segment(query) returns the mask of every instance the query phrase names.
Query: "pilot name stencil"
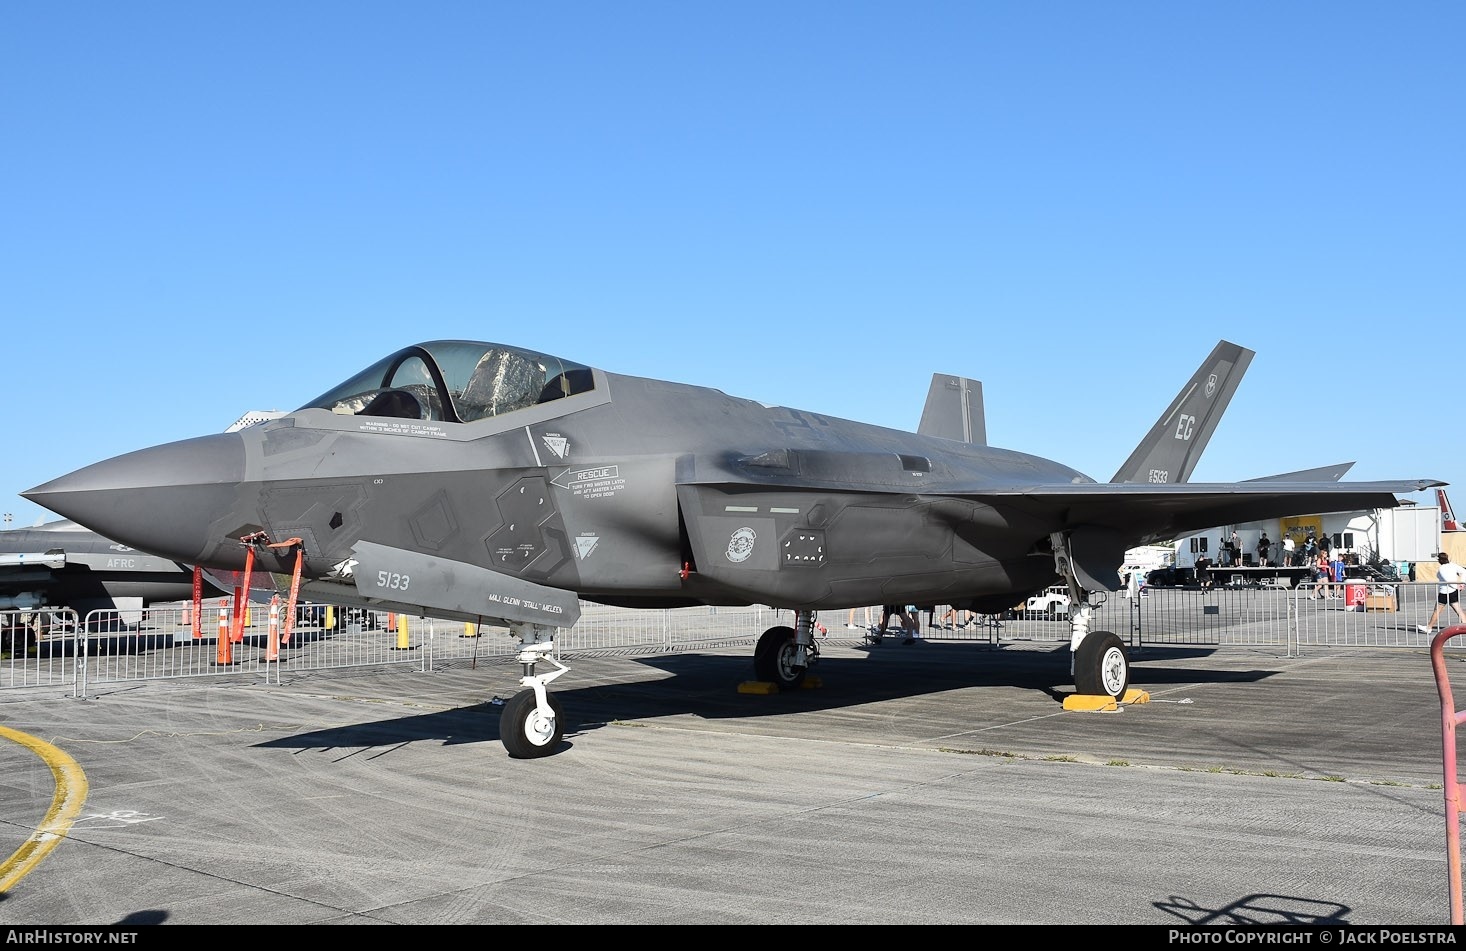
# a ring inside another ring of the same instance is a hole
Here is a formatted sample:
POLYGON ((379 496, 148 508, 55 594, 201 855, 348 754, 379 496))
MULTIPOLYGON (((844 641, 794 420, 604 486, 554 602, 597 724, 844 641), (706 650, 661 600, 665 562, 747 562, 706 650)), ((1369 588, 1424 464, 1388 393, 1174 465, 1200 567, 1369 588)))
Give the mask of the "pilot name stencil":
POLYGON ((563 607, 558 605, 538 602, 524 598, 490 592, 486 594, 486 600, 510 606, 517 606, 532 610, 541 611, 553 614, 560 614, 564 611, 563 607))

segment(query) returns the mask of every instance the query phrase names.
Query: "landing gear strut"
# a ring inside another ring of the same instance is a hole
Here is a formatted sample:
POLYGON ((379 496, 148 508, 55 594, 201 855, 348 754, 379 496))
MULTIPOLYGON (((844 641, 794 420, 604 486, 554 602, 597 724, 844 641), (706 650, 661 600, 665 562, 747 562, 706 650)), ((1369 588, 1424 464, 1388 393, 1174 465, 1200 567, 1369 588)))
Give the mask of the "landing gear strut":
POLYGON ((517 657, 524 673, 519 682, 525 689, 517 693, 504 704, 499 724, 501 741, 510 757, 522 759, 545 757, 555 751, 562 743, 565 721, 562 706, 547 690, 547 685, 570 669, 551 656, 554 649, 553 637, 555 628, 538 624, 517 622, 510 625, 512 633, 521 639, 521 649, 517 657), (535 674, 536 664, 545 660, 559 669, 543 674, 535 674))
POLYGON ((1129 687, 1129 663, 1124 643, 1118 635, 1108 631, 1090 631, 1089 626, 1093 617, 1093 608, 1089 602, 1089 593, 1079 581, 1074 567, 1069 537, 1061 533, 1053 533, 1051 540, 1057 569, 1068 585, 1070 593, 1069 615, 1071 626, 1071 670, 1078 695, 1107 696, 1117 701, 1123 699, 1129 687))

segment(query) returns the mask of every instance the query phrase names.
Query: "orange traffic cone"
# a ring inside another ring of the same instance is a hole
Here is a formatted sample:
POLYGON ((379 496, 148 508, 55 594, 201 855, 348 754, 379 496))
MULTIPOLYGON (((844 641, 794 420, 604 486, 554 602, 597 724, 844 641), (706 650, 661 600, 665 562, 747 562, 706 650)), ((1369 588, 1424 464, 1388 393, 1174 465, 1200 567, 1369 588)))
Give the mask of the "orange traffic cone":
POLYGON ((233 665, 230 632, 226 607, 228 601, 221 599, 218 616, 219 620, 219 633, 217 641, 215 666, 233 665))
POLYGON ((280 636, 280 600, 277 594, 272 597, 269 609, 268 622, 267 651, 264 661, 269 662, 277 662, 279 658, 280 636))

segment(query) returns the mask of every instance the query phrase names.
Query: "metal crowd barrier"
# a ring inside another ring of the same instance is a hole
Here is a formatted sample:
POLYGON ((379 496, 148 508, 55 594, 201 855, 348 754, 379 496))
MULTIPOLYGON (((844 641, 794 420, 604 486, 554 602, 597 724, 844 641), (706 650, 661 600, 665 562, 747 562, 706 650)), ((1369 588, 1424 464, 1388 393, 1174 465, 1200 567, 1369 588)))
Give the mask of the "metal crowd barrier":
MULTIPOLYGON (((436 664, 471 659, 512 664, 519 647, 507 628, 320 605, 301 605, 289 630, 278 614, 272 621, 269 605, 251 603, 239 618, 228 600, 206 607, 195 625, 190 605, 153 607, 142 612, 94 611, 80 618, 73 610, 0 611, 0 689, 24 687, 64 688, 81 697, 94 685, 173 678, 249 674, 277 683, 281 672, 408 663, 426 671, 436 664)), ((586 603, 579 623, 556 639, 557 653, 620 649, 656 653, 721 642, 753 641, 767 627, 792 621, 792 614, 763 607, 631 610, 586 603)))
MULTIPOLYGON (((286 635, 284 620, 276 617, 272 634, 269 606, 251 603, 239 619, 228 600, 206 606, 196 624, 188 604, 148 608, 141 614, 97 610, 80 618, 74 610, 0 611, 0 688, 50 687, 85 695, 94 685, 169 678, 249 674, 278 682, 280 672, 408 663, 426 671, 436 664, 465 660, 513 664, 518 644, 506 628, 302 604, 286 635)), ((1342 647, 1399 647, 1429 649, 1432 634, 1420 631, 1436 606, 1436 584, 1348 581, 1341 585, 1291 587, 1146 588, 1135 594, 1116 591, 1096 608, 1092 629, 1114 631, 1135 648, 1151 645, 1269 646, 1289 652, 1342 647)), ((623 649, 652 653, 745 643, 751 647, 767 627, 794 624, 792 612, 760 606, 636 610, 583 602, 580 622, 556 638, 559 654, 623 649)), ((933 641, 982 642, 1024 641, 1068 643, 1071 629, 1066 618, 1013 612, 977 616, 966 626, 949 629, 932 624, 947 612, 947 605, 922 611, 920 636, 933 641)), ((822 639, 865 641, 880 617, 880 606, 818 614, 816 635, 822 639)), ((1437 629, 1462 622, 1449 607, 1438 620, 1437 629)))

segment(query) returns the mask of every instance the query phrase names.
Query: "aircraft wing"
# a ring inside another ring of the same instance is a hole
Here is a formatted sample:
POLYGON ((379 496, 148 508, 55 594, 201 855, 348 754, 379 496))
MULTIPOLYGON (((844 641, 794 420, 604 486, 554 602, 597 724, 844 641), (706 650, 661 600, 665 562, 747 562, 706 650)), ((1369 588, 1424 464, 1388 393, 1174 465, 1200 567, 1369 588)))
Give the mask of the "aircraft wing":
MULTIPOLYGON (((741 458, 717 472, 684 472, 676 487, 693 561, 701 575, 729 587, 757 582, 769 586, 747 592, 750 599, 796 599, 819 586, 813 574, 785 569, 822 567, 859 590, 895 591, 904 575, 940 574, 942 565, 955 576, 965 567, 1001 562, 1009 582, 1022 589, 1018 576, 1050 564, 1055 538, 1066 537, 1078 576, 1089 590, 1118 590, 1118 570, 1128 549, 1225 524, 1310 512, 1334 512, 1397 506, 1398 496, 1438 485, 1433 479, 1374 482, 1101 483, 1080 480, 1054 481, 1052 470, 1032 473, 1027 458, 984 452, 985 466, 967 465, 960 459, 791 449, 741 458), (780 516, 796 515, 807 528, 788 530, 780 516)), ((831 593, 844 581, 829 584, 831 593)))
POLYGON ((1302 511, 1321 513, 1392 507, 1398 504, 1397 496, 1426 490, 1444 484, 1435 480, 1360 482, 1282 482, 1270 479, 1231 483, 1191 483, 1174 485, 1102 484, 1016 486, 1006 490, 986 489, 977 494, 982 498, 1066 511, 1068 523, 1105 525, 1151 538, 1167 538, 1220 525, 1285 516, 1302 511))

